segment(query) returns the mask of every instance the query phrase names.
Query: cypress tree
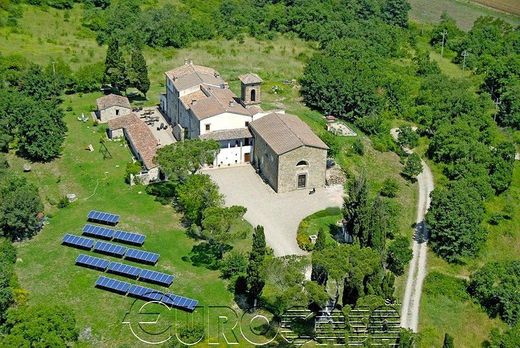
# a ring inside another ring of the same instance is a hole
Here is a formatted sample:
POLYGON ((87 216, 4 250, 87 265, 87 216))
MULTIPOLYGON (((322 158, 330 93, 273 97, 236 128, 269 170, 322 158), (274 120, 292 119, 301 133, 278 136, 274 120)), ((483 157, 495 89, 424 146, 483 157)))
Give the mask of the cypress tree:
POLYGON ((372 247, 375 250, 380 251, 384 251, 385 241, 385 237, 386 221, 384 208, 382 199, 378 196, 373 203, 370 216, 371 222, 369 227, 369 231, 368 246, 372 247))
POLYGON ((131 62, 130 66, 131 78, 132 86, 138 89, 145 97, 150 87, 150 81, 148 75, 147 65, 141 49, 139 48, 133 48, 131 55, 131 62))
POLYGON ((326 235, 323 229, 321 227, 318 232, 317 238, 316 242, 314 246, 314 250, 322 250, 325 248, 326 244, 326 235))
POLYGON ((447 333, 445 333, 444 340, 442 348, 453 348, 455 347, 454 342, 454 340, 452 336, 451 336, 447 333))
POLYGON ((125 61, 122 54, 120 50, 119 43, 116 39, 112 39, 109 43, 107 50, 103 80, 104 84, 110 84, 112 88, 118 91, 126 91, 128 79, 127 80, 125 61))
POLYGON ((248 297, 251 303, 255 305, 262 292, 265 282, 262 272, 262 268, 266 253, 266 244, 264 230, 263 226, 257 226, 254 231, 253 237, 252 250, 249 257, 249 263, 247 271, 248 297))

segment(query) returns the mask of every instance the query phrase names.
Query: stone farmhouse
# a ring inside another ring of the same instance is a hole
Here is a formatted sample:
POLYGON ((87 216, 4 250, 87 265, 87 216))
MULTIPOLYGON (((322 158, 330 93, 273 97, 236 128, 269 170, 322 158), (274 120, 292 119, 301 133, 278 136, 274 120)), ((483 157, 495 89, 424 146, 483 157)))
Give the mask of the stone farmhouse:
POLYGON ((132 111, 130 103, 127 97, 122 96, 114 94, 111 94, 104 96, 97 99, 96 102, 97 109, 95 113, 97 120, 101 123, 105 123, 111 120, 128 114, 132 111))
POLYGON ((161 95, 160 106, 167 120, 171 124, 175 138, 179 141, 186 139, 212 139, 220 142, 220 150, 211 166, 221 167, 247 163, 253 164, 259 173, 276 192, 286 192, 297 189, 321 187, 325 185, 326 156, 328 147, 317 137, 307 125, 296 116, 286 115, 284 111, 266 112, 260 108, 262 79, 257 75, 251 73, 240 76, 241 86, 241 94, 240 99, 233 93, 217 71, 211 68, 196 65, 186 60, 184 65, 165 73, 166 81, 166 93, 161 95))
POLYGON ((125 137, 134 155, 143 165, 143 169, 137 177, 140 183, 146 184, 160 180, 161 176, 159 168, 154 161, 157 149, 159 146, 157 140, 147 125, 134 113, 129 113, 127 115, 115 118, 108 121, 108 133, 110 139, 125 137))

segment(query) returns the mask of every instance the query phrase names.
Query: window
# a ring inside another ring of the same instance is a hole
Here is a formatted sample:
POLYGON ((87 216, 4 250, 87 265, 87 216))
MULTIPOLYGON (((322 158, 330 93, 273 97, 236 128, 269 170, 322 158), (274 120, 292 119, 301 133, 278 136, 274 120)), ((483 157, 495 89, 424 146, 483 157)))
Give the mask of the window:
POLYGON ((119 114, 119 109, 116 109, 116 116, 120 115, 119 114))
POLYGON ((307 166, 308 164, 308 162, 304 160, 302 160, 298 162, 296 166, 307 166))
POLYGON ((244 144, 245 146, 249 146, 250 144, 250 138, 244 138, 244 144))
POLYGON ((248 127, 249 126, 249 122, 247 120, 245 123, 245 127, 248 127))
POLYGON ((251 91, 250 97, 251 96, 250 100, 254 102, 255 100, 256 102, 256 90, 254 89, 252 90, 251 91))
POLYGON ((235 146, 239 146, 240 145, 240 141, 238 140, 235 141, 235 146))
POLYGON ((205 126, 205 130, 208 131, 210 131, 210 124, 206 124, 205 126))

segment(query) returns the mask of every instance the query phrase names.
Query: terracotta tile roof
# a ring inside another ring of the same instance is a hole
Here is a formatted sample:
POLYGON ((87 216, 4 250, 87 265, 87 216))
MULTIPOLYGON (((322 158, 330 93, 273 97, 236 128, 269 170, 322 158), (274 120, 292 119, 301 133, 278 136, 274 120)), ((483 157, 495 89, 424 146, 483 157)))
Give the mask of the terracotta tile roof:
POLYGON ((225 140, 237 139, 248 138, 252 138, 252 135, 248 128, 237 128, 233 129, 214 131, 198 136, 200 137, 198 138, 206 140, 209 139, 220 141, 225 140))
POLYGON ((300 147, 305 146, 313 147, 328 150, 328 146, 310 129, 310 127, 296 116, 287 114, 272 113, 255 120, 249 124, 254 134, 260 136, 271 148, 276 154, 280 155, 300 147))
POLYGON ((96 99, 97 110, 104 110, 113 106, 118 106, 126 108, 131 109, 131 106, 129 101, 127 97, 122 96, 114 94, 110 94, 96 99))
POLYGON ((207 84, 217 86, 225 84, 225 82, 217 71, 211 68, 192 64, 184 64, 183 66, 176 68, 165 73, 167 77, 171 79, 176 89, 180 91, 202 84, 207 84))
POLYGON ((239 101, 235 94, 230 90, 226 88, 219 88, 203 85, 202 84, 201 89, 207 96, 206 98, 202 98, 194 104, 191 104, 191 110, 193 114, 197 119, 201 120, 220 114, 227 112, 232 113, 249 116, 251 116, 251 114, 239 101))
POLYGON ((181 101, 186 109, 190 109, 193 102, 197 102, 202 99, 207 98, 207 95, 200 89, 196 91, 185 95, 181 97, 180 98, 181 101))
POLYGON ((246 73, 248 74, 241 75, 240 74, 239 79, 242 83, 247 84, 258 84, 263 82, 263 81, 257 74, 251 73, 246 73))
POLYGON ((138 153, 137 155, 142 161, 145 167, 149 170, 157 166, 153 160, 155 156, 158 145, 157 141, 151 130, 149 128, 138 116, 133 113, 111 120, 109 120, 108 125, 111 130, 114 130, 123 128, 128 141, 132 143, 138 153))

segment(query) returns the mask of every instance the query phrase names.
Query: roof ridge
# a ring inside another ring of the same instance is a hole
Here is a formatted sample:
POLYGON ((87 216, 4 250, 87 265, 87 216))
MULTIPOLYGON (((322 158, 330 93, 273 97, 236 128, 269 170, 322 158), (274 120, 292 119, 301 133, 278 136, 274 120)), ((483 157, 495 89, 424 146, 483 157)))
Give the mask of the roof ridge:
MULTIPOLYGON (((276 113, 275 111, 275 113, 280 120, 291 133, 300 141, 302 147, 303 145, 304 147, 305 143, 298 134, 296 134, 292 128, 287 124, 283 118, 284 117, 279 117, 283 114, 276 113)), ((293 117, 297 117, 298 116, 294 116, 290 115, 293 117)), ((284 114, 284 116, 287 116, 287 114, 284 114)))

